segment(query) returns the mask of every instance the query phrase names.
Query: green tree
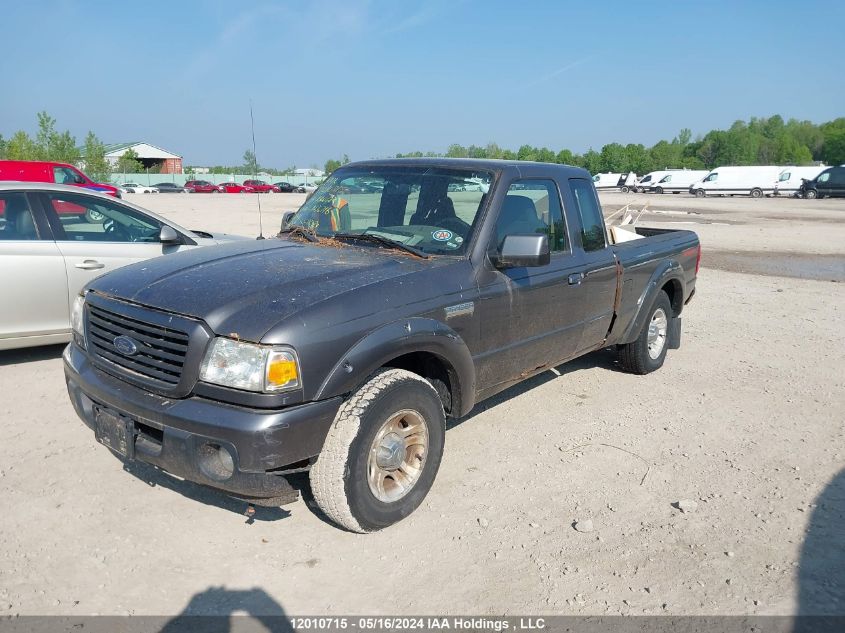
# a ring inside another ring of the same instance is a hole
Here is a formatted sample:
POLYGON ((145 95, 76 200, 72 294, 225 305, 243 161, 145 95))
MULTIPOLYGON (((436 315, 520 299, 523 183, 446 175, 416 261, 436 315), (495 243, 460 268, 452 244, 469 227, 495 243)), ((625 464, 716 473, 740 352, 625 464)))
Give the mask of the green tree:
POLYGON ((446 154, 446 157, 460 158, 464 158, 468 157, 467 149, 462 146, 458 144, 453 144, 448 147, 446 154))
POLYGON ((255 176, 259 170, 259 166, 254 152, 248 149, 244 152, 243 159, 243 168, 245 171, 245 173, 255 176))
POLYGON ((7 156, 7 143, 4 138, 2 134, 0 134, 0 159, 5 159, 7 156))
POLYGON ((567 149, 561 149, 555 157, 555 162, 559 164, 571 165, 575 165, 576 163, 575 157, 571 151, 567 149))
POLYGON ((620 143, 611 143, 603 146, 600 156, 600 170, 603 172, 621 172, 628 171, 627 166, 627 162, 625 149, 620 143))
POLYGON ((19 130, 10 138, 6 144, 6 150, 7 158, 13 160, 38 160, 38 149, 36 144, 25 131, 19 130))
POLYGON ((104 182, 110 180, 111 166, 105 155, 105 146, 93 132, 89 131, 87 135, 83 152, 84 156, 84 168, 87 175, 91 178, 96 181, 104 182))
POLYGON ((120 173, 140 173, 144 171, 144 166, 140 161, 137 153, 132 148, 128 148, 118 159, 115 166, 115 172, 120 173))
POLYGON ((323 171, 328 175, 332 173, 343 165, 340 160, 332 159, 328 159, 324 165, 323 171))
POLYGON ((845 127, 838 129, 833 129, 825 133, 822 153, 822 157, 825 162, 830 165, 839 165, 845 163, 845 127))

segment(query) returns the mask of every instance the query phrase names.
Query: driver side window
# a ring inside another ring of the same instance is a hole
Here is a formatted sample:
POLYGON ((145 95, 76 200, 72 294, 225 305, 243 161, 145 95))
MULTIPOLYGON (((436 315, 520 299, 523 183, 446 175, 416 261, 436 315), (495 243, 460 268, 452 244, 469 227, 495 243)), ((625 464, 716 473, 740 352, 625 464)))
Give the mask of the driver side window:
POLYGON ((496 246, 500 249, 505 237, 510 234, 543 233, 549 235, 549 244, 551 252, 562 252, 568 250, 566 232, 557 184, 550 180, 537 180, 525 179, 514 181, 510 186, 497 222, 496 246))
POLYGON ((54 181, 59 184, 79 184, 84 182, 75 172, 65 167, 53 167, 54 177, 54 181))
POLYGON ((142 242, 146 243, 157 242, 161 227, 161 223, 128 207, 112 201, 90 196, 63 193, 47 193, 48 201, 46 208, 48 217, 58 241, 107 242, 130 243, 142 242))

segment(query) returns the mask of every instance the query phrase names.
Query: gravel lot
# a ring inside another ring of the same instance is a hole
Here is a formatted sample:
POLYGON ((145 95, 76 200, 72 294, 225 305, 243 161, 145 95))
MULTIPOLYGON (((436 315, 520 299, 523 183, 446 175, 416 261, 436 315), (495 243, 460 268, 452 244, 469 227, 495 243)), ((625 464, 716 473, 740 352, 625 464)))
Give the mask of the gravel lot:
MULTIPOLYGON (((684 313, 684 342, 658 373, 643 377, 620 373, 608 352, 596 353, 537 377, 482 404, 450 430, 442 468, 430 496, 416 513, 396 527, 367 537, 345 533, 323 522, 305 499, 283 509, 258 508, 252 521, 244 515, 245 505, 139 465, 126 470, 76 417, 64 390, 60 346, 0 353, 0 425, 7 450, 0 466, 0 614, 151 614, 257 612, 360 614, 742 614, 845 613, 845 375, 841 361, 845 324, 845 201, 602 194, 606 215, 630 201, 637 209, 649 202, 641 224, 694 229, 702 238, 704 256, 695 299, 684 313), (573 523, 591 520, 592 531, 576 531, 573 523)), ((256 195, 132 195, 127 197, 190 228, 258 235, 256 195)), ((305 195, 261 195, 265 236, 277 231, 282 211, 298 207, 305 195)))

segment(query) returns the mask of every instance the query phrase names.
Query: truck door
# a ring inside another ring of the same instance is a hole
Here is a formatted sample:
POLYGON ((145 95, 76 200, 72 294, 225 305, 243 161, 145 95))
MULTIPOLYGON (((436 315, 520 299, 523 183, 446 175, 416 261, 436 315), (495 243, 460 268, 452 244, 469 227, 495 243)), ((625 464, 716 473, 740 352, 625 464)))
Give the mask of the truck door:
POLYGON ((569 178, 569 190, 565 198, 568 218, 578 221, 577 237, 581 251, 581 299, 577 305, 579 319, 582 323, 581 336, 575 352, 578 354, 597 347, 605 338, 613 316, 617 284, 616 258, 608 246, 605 225, 600 204, 590 180, 582 178, 569 178))
POLYGON ((543 266, 485 270, 479 280, 480 297, 477 314, 481 325, 481 349, 476 358, 478 369, 478 387, 483 389, 512 380, 539 367, 571 359, 581 336, 581 323, 575 311, 586 293, 580 284, 581 263, 572 250, 562 212, 560 193, 555 181, 543 179, 521 179, 511 183, 499 214, 492 249, 498 248, 507 234, 548 233, 551 251, 550 264, 543 266))

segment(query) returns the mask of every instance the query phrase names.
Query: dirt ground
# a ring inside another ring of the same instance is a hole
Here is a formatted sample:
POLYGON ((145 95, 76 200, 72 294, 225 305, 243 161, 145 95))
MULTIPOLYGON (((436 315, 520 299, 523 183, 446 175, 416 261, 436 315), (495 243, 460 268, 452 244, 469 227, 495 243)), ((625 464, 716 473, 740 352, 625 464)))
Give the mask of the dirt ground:
MULTIPOLYGON (((637 209, 650 202, 641 224, 694 229, 700 233, 705 254, 694 300, 684 313, 684 341, 658 373, 642 377, 618 372, 610 352, 598 352, 537 377, 482 404, 449 430, 441 471, 424 505, 403 523, 368 537, 345 533, 324 522, 307 499, 281 509, 258 508, 252 521, 243 515, 246 505, 140 465, 126 470, 76 417, 64 390, 60 346, 0 353, 0 427, 5 442, 0 474, 0 614, 151 614, 257 612, 297 614, 748 614, 845 613, 845 372, 842 367, 845 307, 845 200, 765 200, 602 194, 606 215, 629 202, 637 209), (592 532, 577 531, 573 523, 592 520, 592 532)), ((255 195, 128 196, 186 227, 256 236, 258 220, 255 195)), ((299 206, 303 195, 262 195, 265 235, 277 231, 282 210, 299 206)))

